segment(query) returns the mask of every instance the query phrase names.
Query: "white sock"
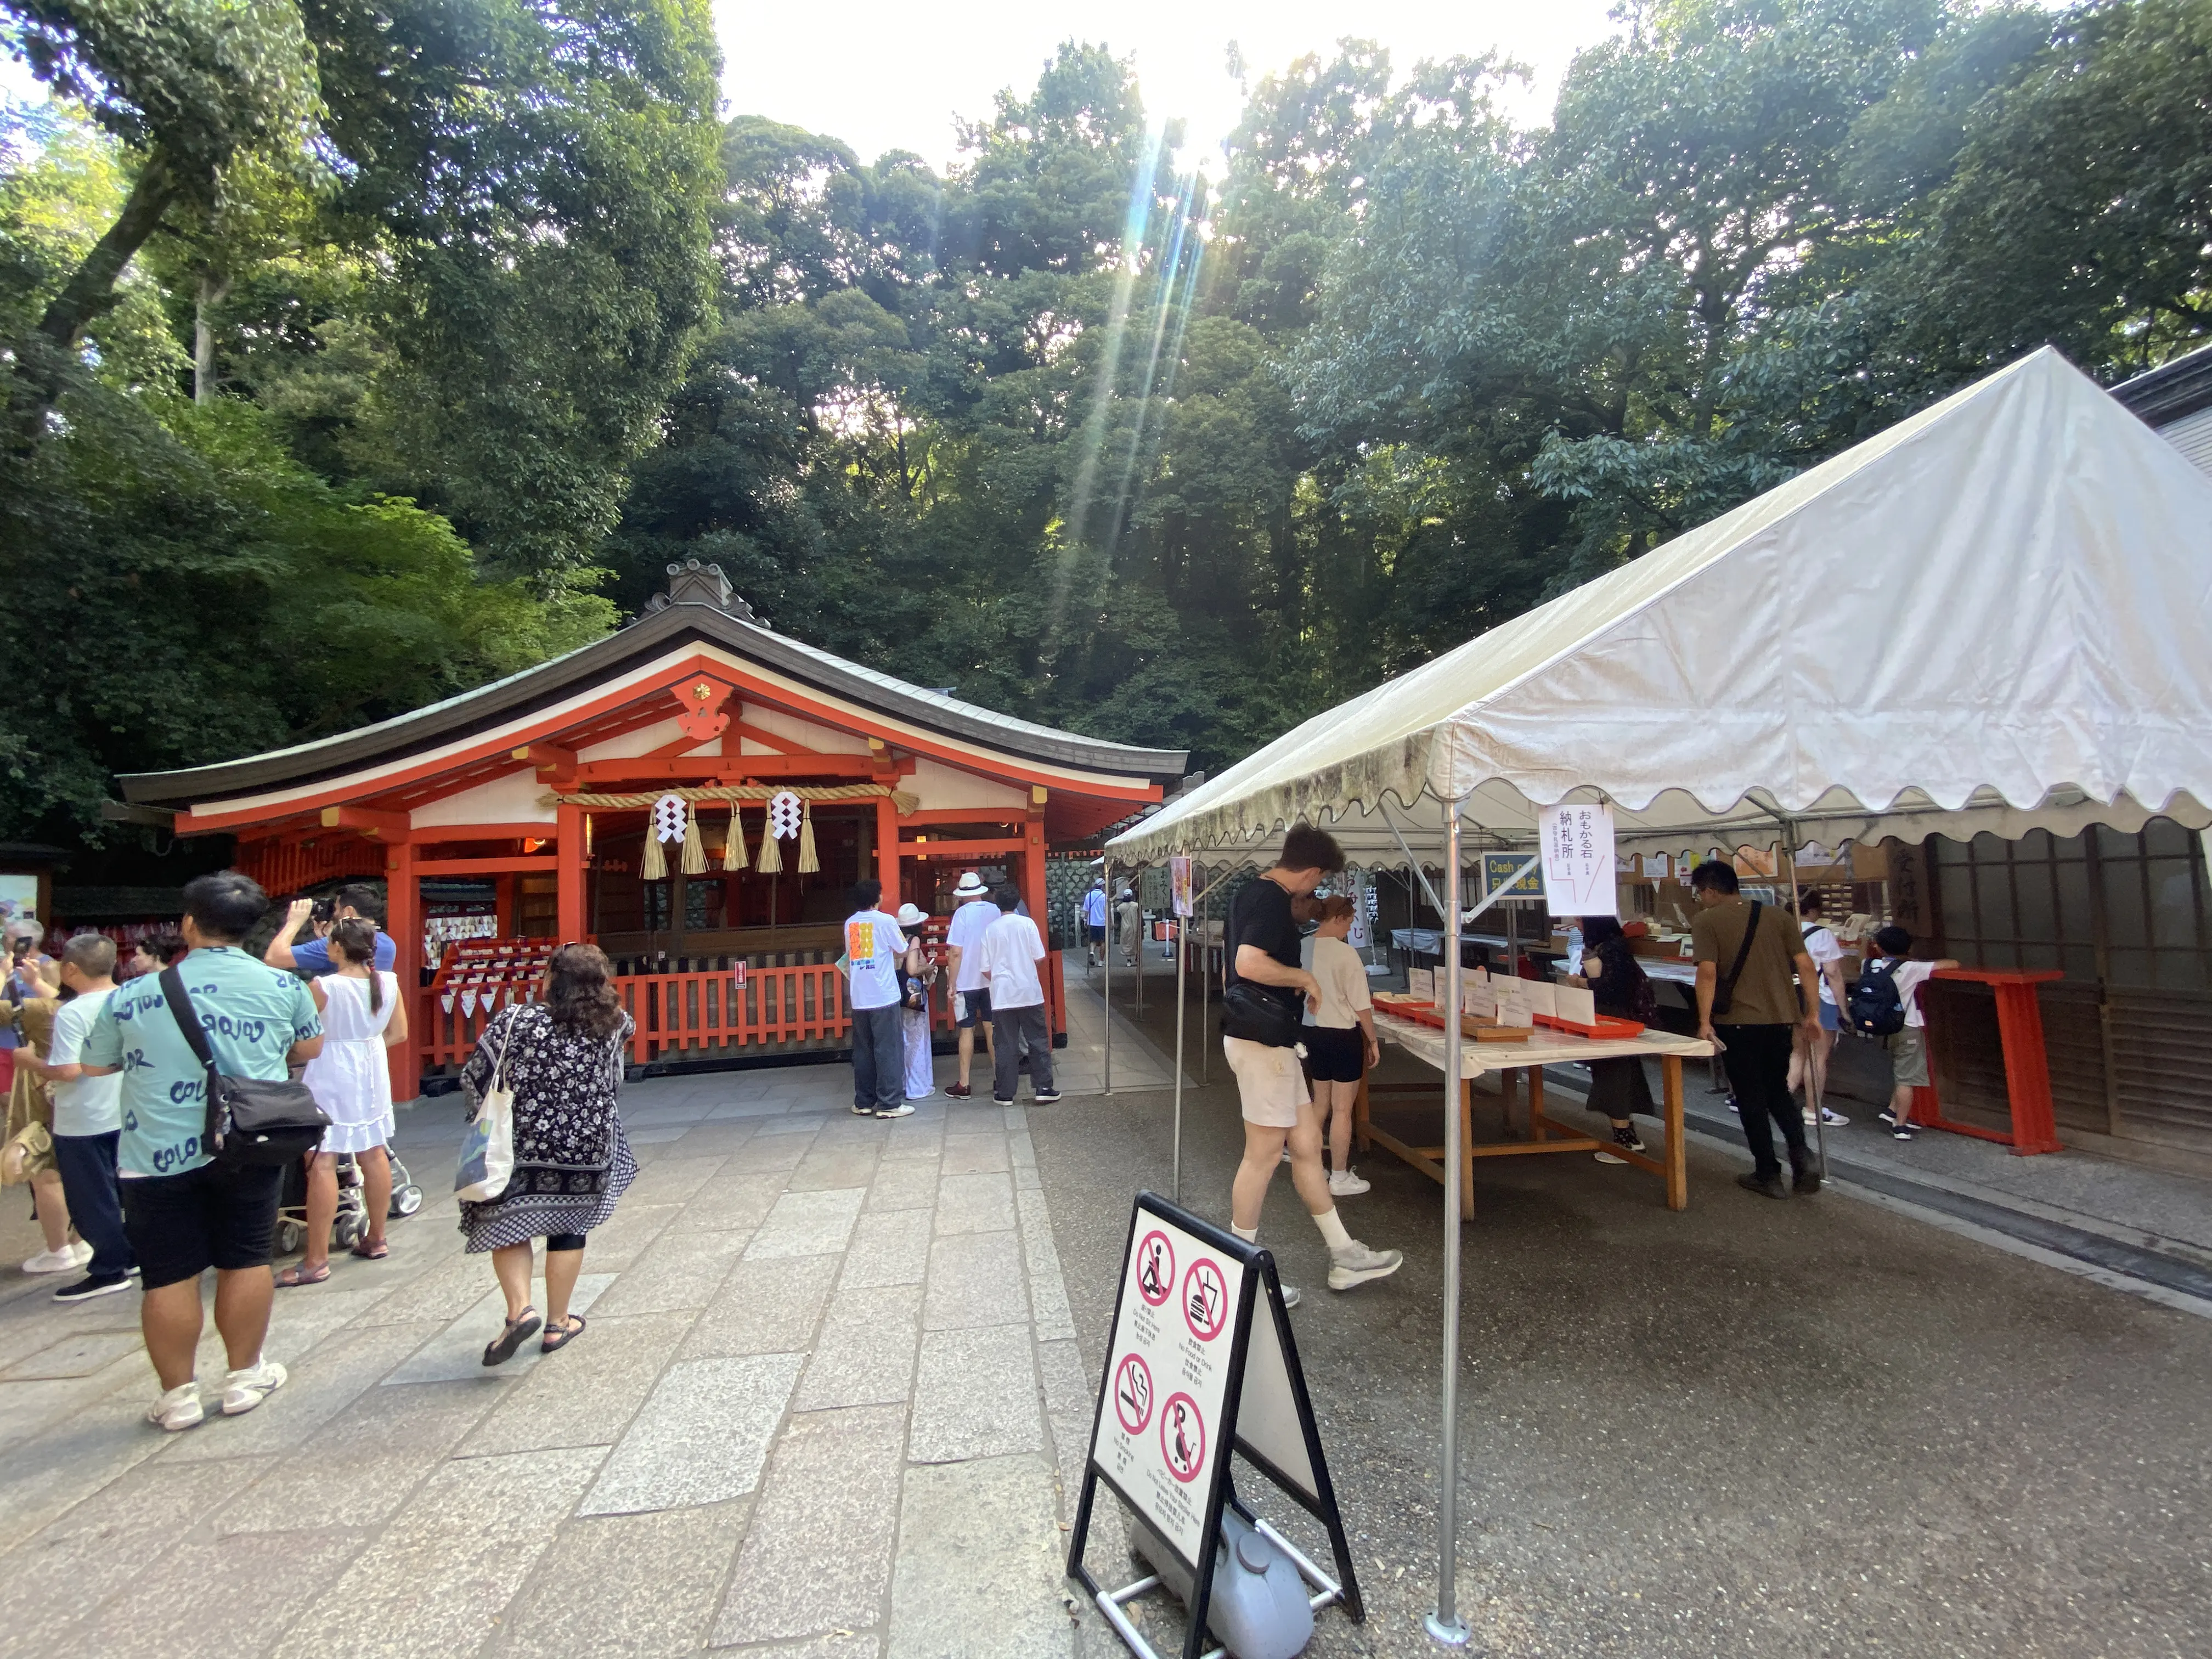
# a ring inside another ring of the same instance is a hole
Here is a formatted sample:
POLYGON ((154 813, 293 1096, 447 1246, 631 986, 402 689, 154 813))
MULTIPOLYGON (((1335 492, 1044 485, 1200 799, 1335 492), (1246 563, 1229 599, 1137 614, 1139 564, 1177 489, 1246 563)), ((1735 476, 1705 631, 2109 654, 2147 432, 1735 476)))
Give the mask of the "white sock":
POLYGON ((1248 1229, 1236 1225, 1232 1223, 1231 1231, 1244 1243, 1256 1243, 1258 1233, 1257 1227, 1248 1229))
POLYGON ((1333 1206, 1328 1211, 1314 1215, 1312 1218, 1332 1252, 1348 1249, 1353 1243, 1336 1210, 1333 1206))

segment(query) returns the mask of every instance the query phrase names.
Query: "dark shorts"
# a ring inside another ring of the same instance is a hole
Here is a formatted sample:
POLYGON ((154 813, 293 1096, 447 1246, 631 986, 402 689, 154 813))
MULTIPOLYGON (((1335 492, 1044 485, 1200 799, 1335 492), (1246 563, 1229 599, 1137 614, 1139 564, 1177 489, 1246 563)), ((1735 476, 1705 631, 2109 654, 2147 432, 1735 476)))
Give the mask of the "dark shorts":
POLYGON ((1364 1071, 1364 1047, 1363 1032, 1358 1028, 1341 1029, 1315 1026, 1304 1028, 1300 1034, 1307 1049, 1306 1072, 1310 1080, 1316 1082, 1358 1083, 1364 1071))
POLYGON ((210 1267, 226 1271, 269 1266, 283 1170, 281 1166, 221 1169, 209 1164, 176 1176, 120 1180, 125 1231, 146 1291, 197 1278, 210 1267))
POLYGON ((1103 925, 1088 925, 1086 929, 1088 937, 1091 942, 1095 944, 1103 943, 1106 938, 1107 930, 1103 925))
POLYGON ((971 1029, 980 1024, 990 1024, 992 1018, 989 992, 987 988, 959 993, 965 1012, 957 1020, 958 1028, 971 1029))

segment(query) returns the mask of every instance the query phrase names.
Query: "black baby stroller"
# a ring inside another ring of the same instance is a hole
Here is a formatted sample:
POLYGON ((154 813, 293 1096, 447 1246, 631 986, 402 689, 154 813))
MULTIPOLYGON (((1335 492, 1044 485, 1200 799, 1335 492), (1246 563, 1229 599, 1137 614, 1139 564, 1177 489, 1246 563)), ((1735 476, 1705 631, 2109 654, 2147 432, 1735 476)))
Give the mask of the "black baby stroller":
MULTIPOLYGON (((362 1179, 355 1157, 343 1152, 336 1158, 338 1197, 331 1243, 331 1253, 349 1251, 368 1234, 362 1179)), ((285 1166, 275 1242, 275 1254, 281 1256, 300 1253, 307 1241, 305 1159, 285 1166)), ((421 1206, 424 1198, 420 1187, 413 1183, 395 1147, 386 1146, 393 1182, 388 1218, 397 1219, 413 1215, 421 1206)))

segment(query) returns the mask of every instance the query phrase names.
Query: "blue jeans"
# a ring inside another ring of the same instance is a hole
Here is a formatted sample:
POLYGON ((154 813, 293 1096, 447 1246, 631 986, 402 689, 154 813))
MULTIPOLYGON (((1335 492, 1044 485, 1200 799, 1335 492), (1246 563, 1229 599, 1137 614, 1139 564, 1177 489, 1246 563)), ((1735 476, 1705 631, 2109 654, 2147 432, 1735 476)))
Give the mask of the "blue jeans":
POLYGON ((904 1046, 900 1007, 895 1003, 878 1008, 850 1010, 854 1108, 865 1110, 891 1110, 904 1103, 904 1046))
POLYGON ((94 1250, 88 1272, 91 1276, 103 1278, 124 1274, 131 1267, 133 1257, 124 1228, 117 1164, 119 1131, 87 1136, 54 1135, 53 1143, 57 1164, 71 1218, 79 1234, 94 1250))

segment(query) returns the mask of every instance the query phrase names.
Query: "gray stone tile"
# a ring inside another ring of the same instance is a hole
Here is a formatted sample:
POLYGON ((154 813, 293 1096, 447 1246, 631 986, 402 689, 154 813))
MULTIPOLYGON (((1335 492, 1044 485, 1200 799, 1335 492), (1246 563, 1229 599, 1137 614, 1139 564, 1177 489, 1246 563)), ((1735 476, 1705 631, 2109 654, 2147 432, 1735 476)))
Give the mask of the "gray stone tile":
POLYGON ((879 1164, 878 1172, 869 1191, 865 1207, 870 1211, 933 1210, 937 1201, 939 1171, 937 1160, 933 1158, 899 1162, 885 1161, 879 1164))
MULTIPOLYGON (((677 1124, 644 1127, 633 1130, 626 1130, 627 1138, 635 1153, 649 1147, 664 1147, 684 1138, 686 1133, 686 1126, 677 1124)), ((649 1172, 653 1161, 641 1157, 636 1161, 649 1172)))
MULTIPOLYGON (((501 1334, 506 1316, 504 1295, 495 1285, 481 1295, 474 1306, 391 1371, 383 1380, 386 1386, 461 1380, 486 1386, 504 1385, 527 1373, 542 1358, 536 1336, 526 1340, 516 1354, 501 1366, 489 1369, 482 1364, 484 1347, 501 1334)), ((569 1302, 572 1312, 588 1313, 601 1296, 617 1282, 614 1273, 580 1273, 569 1302)), ((547 1304, 544 1282, 541 1277, 532 1282, 532 1304, 542 1315, 547 1304)))
POLYGON ((641 1173, 625 1195, 623 1202, 651 1205, 685 1203, 710 1180, 724 1162, 721 1158, 678 1157, 671 1155, 641 1173))
POLYGON ((936 1224, 939 1233, 1008 1231, 1016 1225, 1011 1181, 1006 1173, 989 1172, 945 1176, 940 1178, 936 1224))
POLYGON ((816 1144, 793 1171, 786 1185, 790 1191, 865 1188, 872 1182, 878 1163, 874 1146, 824 1147, 818 1137, 816 1144))
MULTIPOLYGON (((1087 1370, 1077 1344, 1073 1340, 1036 1343, 1035 1352, 1054 1450, 1058 1464, 1065 1520, 1073 1521, 1095 1420, 1098 1378, 1087 1370)), ((1115 1508, 1112 1504, 1094 1505, 1094 1521, 1103 1512, 1115 1508)))
POLYGON ((65 1337, 16 1362, 0 1373, 0 1378, 8 1381, 61 1380, 88 1376, 103 1370, 118 1359, 143 1351, 143 1339, 136 1330, 92 1331, 65 1337))
POLYGON ((564 1522, 485 1650, 486 1659, 662 1659, 697 1651, 711 1622, 724 1577, 740 1540, 751 1502, 742 1499, 688 1509, 573 1518, 564 1522))
POLYGON ((1043 1439, 1028 1326, 1009 1326, 924 1332, 915 1393, 909 1457, 917 1463, 935 1463, 1042 1450, 1043 1439))
POLYGON ((595 1273, 619 1273, 634 1263, 638 1255, 680 1217, 684 1206, 676 1203, 638 1204, 627 1194, 608 1221, 589 1233, 585 1264, 595 1273))
POLYGON ((684 1358, 752 1354, 803 1352, 810 1349, 831 1285, 837 1274, 839 1258, 832 1255, 757 1261, 739 1261, 714 1302, 696 1317, 681 1352, 684 1358))
POLYGON ((117 1659, 222 1659, 268 1651, 314 1601, 301 1594, 301 1585, 334 1583, 376 1535, 368 1528, 311 1528, 292 1532, 187 1537, 167 1554, 145 1565, 123 1593, 102 1605, 95 1616, 74 1634, 73 1650, 117 1659))
POLYGON ((428 1319, 447 1323, 468 1311, 481 1299, 488 1285, 495 1283, 489 1254, 443 1257, 388 1295, 356 1322, 359 1323, 411 1323, 428 1319))
MULTIPOLYGON (((272 1467, 221 1512, 215 1523, 217 1533, 297 1531, 304 1516, 335 1526, 367 1526, 382 1522, 404 1504, 418 1484, 444 1461, 499 1395, 499 1389, 475 1382, 442 1382, 404 1387, 368 1389, 272 1467)), ((213 1417, 193 1435, 217 1432, 230 1421, 213 1417)))
POLYGON ((831 1301, 793 1404, 793 1411, 805 1412, 856 1406, 905 1403, 910 1392, 922 1291, 919 1285, 841 1289, 831 1301))
POLYGON ((765 1219, 782 1188, 785 1178, 781 1174, 730 1173, 726 1170, 685 1205, 672 1225, 678 1230, 752 1231, 765 1219))
POLYGON ((81 1613, 129 1586, 146 1570, 147 1562, 167 1550, 258 1474, 262 1466, 249 1459, 167 1467, 158 1459, 123 1474, 35 1535, 27 1545, 10 1554, 0 1579, 0 1652, 58 1652, 60 1634, 81 1613))
POLYGON ((669 1368, 610 1455, 579 1511, 585 1515, 668 1509, 721 1502, 752 1492, 802 1363, 797 1353, 681 1361, 669 1368))
POLYGON ((1074 1627, 1063 1605, 1063 1552, 1055 1517, 1054 1470, 1041 1456, 1011 1456, 909 1470, 903 1486, 887 1646, 888 1659, 1052 1659, 1074 1653, 1074 1627))
POLYGON ((707 1121, 714 1122, 763 1118, 787 1115, 792 1109, 791 1100, 786 1097, 773 1095, 758 1095, 714 1107, 708 1111, 707 1121))
MULTIPOLYGON (((287 1382, 252 1413, 222 1423, 218 1432, 212 1420, 201 1430, 172 1437, 164 1461, 171 1464, 228 1457, 282 1455, 303 1446, 329 1422, 444 1328, 427 1323, 397 1326, 377 1325, 338 1333, 317 1346, 311 1362, 290 1367, 287 1382)), ((215 1395, 211 1386, 207 1395, 211 1415, 215 1395)), ((309 1515, 295 1520, 313 1522, 322 1517, 309 1515)))
POLYGON ((585 1333, 560 1352, 557 1362, 538 1369, 523 1383, 510 1389, 461 1444, 459 1455, 486 1455, 546 1448, 611 1444, 619 1440, 696 1316, 690 1311, 592 1318, 585 1333))
POLYGON ((139 1463, 168 1449, 174 1437, 147 1433, 143 1414, 159 1389, 149 1368, 138 1386, 124 1386, 33 1436, 12 1442, 0 1455, 0 1552, 11 1548, 139 1463))
POLYGON ((1015 1232, 1005 1232, 947 1235, 938 1238, 930 1250, 924 1328, 933 1330, 1026 1322, 1029 1312, 1019 1241, 1015 1232))
POLYGON ((830 1121, 829 1114, 820 1111, 787 1113, 781 1116, 763 1119, 755 1133, 755 1143, 791 1136, 812 1135, 830 1121))
POLYGON ((907 1413, 900 1407, 872 1407, 794 1417, 777 1443, 709 1644, 723 1646, 863 1631, 880 1622, 890 1578, 907 1413))
POLYGON ((740 1123, 710 1123, 694 1127, 672 1146, 672 1155, 687 1157, 696 1156, 725 1158, 744 1148, 751 1139, 752 1131, 750 1124, 740 1123))
POLYGON ((944 1139, 942 1120, 924 1120, 919 1114, 915 1117, 898 1121, 889 1126, 891 1131, 883 1141, 880 1155, 884 1164, 925 1160, 934 1161, 941 1153, 944 1139))
POLYGON ((858 1188, 781 1194, 744 1250, 748 1260, 774 1259, 840 1252, 845 1249, 866 1194, 858 1188))
MULTIPOLYGON (((761 1659, 879 1659, 883 1650, 883 1638, 878 1631, 836 1631, 798 1642, 756 1650, 761 1659)), ((710 1639, 710 1646, 720 1645, 710 1639)))
POLYGON ((626 1130, 637 1127, 658 1127, 671 1124, 690 1124, 702 1120, 710 1108, 703 1100, 685 1103, 658 1103, 623 1111, 623 1120, 626 1130))
POLYGON ((336 1582, 321 1584, 283 1644, 287 1653, 313 1654, 317 1659, 382 1659, 396 1649, 414 1653, 473 1653, 484 1641, 605 1456, 602 1448, 529 1452, 507 1457, 465 1460, 441 1464, 372 1547, 336 1582))
POLYGON ((812 1137, 785 1134, 766 1139, 757 1133, 723 1163, 724 1176, 747 1174, 772 1174, 787 1176, 802 1160, 812 1137))
POLYGON ((940 1173, 948 1176, 988 1172, 1004 1172, 1009 1170, 1009 1155, 1004 1134, 997 1132, 987 1133, 948 1133, 945 1138, 940 1173))
POLYGON ((1031 1299, 1031 1316, 1035 1323, 1036 1340, 1041 1342, 1072 1339, 1075 1334, 1045 1197, 1042 1190, 1018 1190, 1015 1197, 1031 1299))
POLYGON ((863 1213, 845 1254, 840 1284, 845 1287, 922 1283, 927 1271, 932 1232, 932 1216, 927 1209, 902 1209, 882 1213, 863 1213))
POLYGON ((748 1235, 743 1232, 690 1231, 672 1227, 648 1246, 619 1277, 603 1299, 601 1312, 611 1315, 696 1310, 709 1304, 743 1249, 748 1235))

